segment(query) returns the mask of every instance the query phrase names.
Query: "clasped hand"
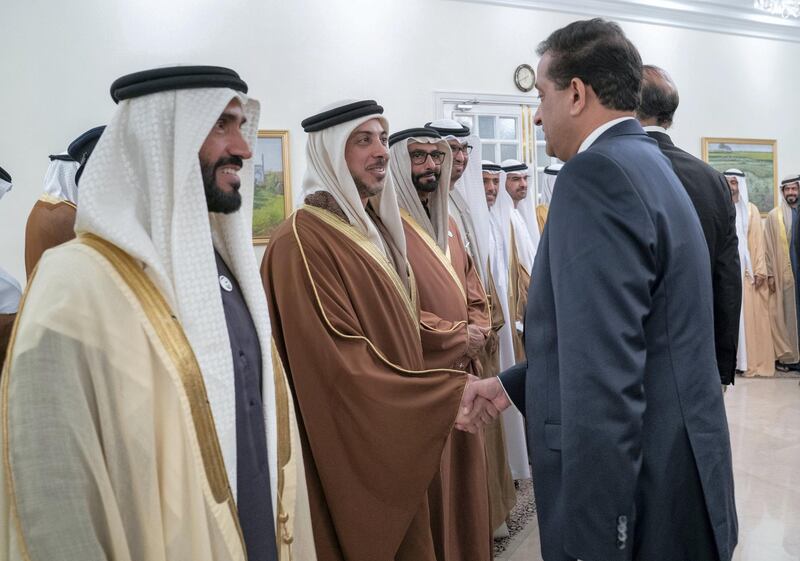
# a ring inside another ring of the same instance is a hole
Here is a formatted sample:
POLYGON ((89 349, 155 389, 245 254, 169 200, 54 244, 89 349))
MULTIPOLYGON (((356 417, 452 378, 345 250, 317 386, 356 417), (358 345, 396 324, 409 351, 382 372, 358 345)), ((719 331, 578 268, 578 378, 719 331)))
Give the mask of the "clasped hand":
POLYGON ((482 380, 468 374, 468 382, 463 394, 459 412, 455 424, 456 428, 465 432, 476 433, 482 428, 494 421, 500 413, 511 405, 510 401, 498 379, 494 377, 482 380))

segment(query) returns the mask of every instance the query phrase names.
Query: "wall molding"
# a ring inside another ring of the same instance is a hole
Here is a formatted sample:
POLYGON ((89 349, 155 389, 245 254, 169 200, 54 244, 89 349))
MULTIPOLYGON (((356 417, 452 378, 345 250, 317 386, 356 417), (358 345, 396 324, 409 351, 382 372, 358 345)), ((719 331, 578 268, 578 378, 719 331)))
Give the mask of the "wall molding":
POLYGON ((591 16, 602 16, 606 18, 744 36, 800 43, 800 20, 780 18, 755 9, 748 0, 687 1, 683 0, 456 0, 456 1, 497 5, 591 16))

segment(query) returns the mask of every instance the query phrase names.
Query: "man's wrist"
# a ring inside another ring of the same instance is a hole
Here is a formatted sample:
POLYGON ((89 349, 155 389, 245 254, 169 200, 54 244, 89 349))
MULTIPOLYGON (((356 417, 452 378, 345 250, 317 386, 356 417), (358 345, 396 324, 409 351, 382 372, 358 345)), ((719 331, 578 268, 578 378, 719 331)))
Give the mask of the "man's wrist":
POLYGON ((503 392, 508 400, 509 404, 513 404, 513 402, 504 385, 500 377, 496 376, 495 378, 502 389, 503 392))

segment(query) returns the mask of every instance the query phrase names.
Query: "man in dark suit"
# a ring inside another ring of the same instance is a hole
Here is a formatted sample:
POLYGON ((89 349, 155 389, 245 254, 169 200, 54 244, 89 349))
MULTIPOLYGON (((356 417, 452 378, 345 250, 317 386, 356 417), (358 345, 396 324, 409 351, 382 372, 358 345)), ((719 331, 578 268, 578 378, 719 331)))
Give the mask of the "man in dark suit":
MULTIPOLYGON (((497 377, 475 382, 466 388, 463 403, 468 412, 480 397, 490 400, 501 411, 512 400, 526 417, 543 558, 547 561, 730 561, 737 541, 738 524, 735 510, 730 441, 714 351, 712 281, 702 228, 687 193, 656 144, 633 117, 639 98, 642 69, 639 53, 616 24, 597 19, 575 22, 555 32, 538 47, 540 59, 536 85, 541 101, 534 120, 544 128, 548 153, 564 161, 534 266, 525 322, 526 363, 519 364, 497 377)), ((476 424, 459 427, 475 431, 476 424)))
POLYGON ((649 136, 656 140, 662 153, 669 159, 677 176, 686 190, 699 218, 710 256, 714 310, 714 337, 718 371, 723 385, 734 384, 740 314, 742 299, 742 276, 739 261, 736 228, 736 213, 726 181, 723 175, 706 163, 675 146, 667 132, 671 126, 679 103, 678 91, 670 76, 664 70, 652 65, 644 65, 641 101, 636 112, 637 118, 649 136))

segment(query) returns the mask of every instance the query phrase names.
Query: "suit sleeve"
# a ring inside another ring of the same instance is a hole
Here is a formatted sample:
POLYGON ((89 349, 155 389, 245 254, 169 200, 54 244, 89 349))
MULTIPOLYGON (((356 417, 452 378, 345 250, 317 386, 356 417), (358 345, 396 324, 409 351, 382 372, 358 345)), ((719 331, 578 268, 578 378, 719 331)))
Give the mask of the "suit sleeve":
POLYGON ((714 308, 715 345, 717 362, 721 383, 726 385, 734 383, 742 291, 740 266, 738 250, 738 237, 736 231, 736 212, 726 183, 722 176, 718 176, 719 204, 725 207, 723 232, 719 239, 715 262, 712 273, 714 308))
POLYGON ((526 381, 527 361, 516 364, 499 375, 500 381, 506 393, 524 418, 526 415, 526 404, 525 389, 526 381))
POLYGON ((569 556, 590 560, 629 560, 632 549, 618 550, 615 546, 616 527, 621 516, 625 516, 628 535, 635 535, 635 492, 641 468, 643 417, 646 403, 643 388, 647 350, 645 321, 651 311, 653 286, 658 282, 655 227, 635 188, 617 164, 603 155, 586 152, 558 175, 560 196, 554 199, 549 219, 550 259, 557 330, 557 345, 561 390, 561 433, 564 518, 570 521, 564 536, 564 547, 569 556))

